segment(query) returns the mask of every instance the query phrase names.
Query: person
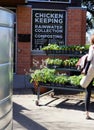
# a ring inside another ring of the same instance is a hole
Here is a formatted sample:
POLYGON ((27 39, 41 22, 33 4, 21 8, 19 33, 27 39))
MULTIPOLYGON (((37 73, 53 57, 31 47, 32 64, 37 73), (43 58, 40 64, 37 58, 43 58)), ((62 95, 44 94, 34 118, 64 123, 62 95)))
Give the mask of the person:
POLYGON ((90 41, 90 45, 87 59, 86 65, 83 71, 81 72, 85 75, 84 82, 81 83, 80 81, 80 85, 85 88, 85 93, 86 91, 85 98, 85 107, 86 115, 86 119, 91 119, 90 114, 89 116, 90 102, 91 92, 92 88, 92 84, 94 76, 94 33, 91 37, 90 41))

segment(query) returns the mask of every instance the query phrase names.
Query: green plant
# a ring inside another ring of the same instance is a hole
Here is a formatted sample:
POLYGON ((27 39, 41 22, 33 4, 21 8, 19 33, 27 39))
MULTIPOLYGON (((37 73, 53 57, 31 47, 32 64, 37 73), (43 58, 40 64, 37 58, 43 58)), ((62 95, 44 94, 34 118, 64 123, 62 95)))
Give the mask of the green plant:
POLYGON ((42 68, 44 69, 39 70, 41 69, 37 70, 35 70, 34 73, 31 74, 31 78, 30 82, 38 82, 36 83, 42 82, 47 83, 48 82, 52 82, 54 80, 55 72, 56 72, 55 69, 54 69, 42 68))
POLYGON ((65 84, 68 82, 68 77, 64 75, 61 74, 61 75, 56 76, 54 82, 54 83, 65 84))
POLYGON ((70 62, 70 66, 75 67, 75 66, 79 59, 77 58, 70 58, 69 61, 70 62))
POLYGON ((80 85, 80 80, 82 79, 83 75, 78 75, 80 76, 75 75, 74 76, 70 76, 69 78, 69 82, 73 85, 78 86, 80 85))
POLYGON ((65 67, 69 66, 69 59, 67 59, 63 61, 64 68, 65 67))
POLYGON ((56 59, 47 58, 46 61, 47 64, 56 65, 61 65, 63 61, 61 60, 63 59, 55 58, 56 59))
POLYGON ((90 44, 87 44, 83 47, 85 47, 85 51, 88 51, 90 46, 90 44))
POLYGON ((71 67, 75 67, 76 63, 78 62, 78 58, 69 58, 71 59, 67 59, 63 61, 63 62, 64 67, 68 67, 66 66, 71 67))
POLYGON ((49 45, 44 47, 41 49, 45 51, 46 50, 60 50, 60 49, 59 45, 51 43, 52 44, 47 44, 49 45))

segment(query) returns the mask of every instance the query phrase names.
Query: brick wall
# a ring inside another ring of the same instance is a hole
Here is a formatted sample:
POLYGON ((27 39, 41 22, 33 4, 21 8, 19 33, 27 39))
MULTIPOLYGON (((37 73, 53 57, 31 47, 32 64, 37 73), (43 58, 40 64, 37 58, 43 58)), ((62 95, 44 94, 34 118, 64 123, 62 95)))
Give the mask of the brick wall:
POLYGON ((86 10, 84 10, 81 8, 68 8, 67 13, 67 39, 66 40, 68 45, 80 45, 85 44, 85 40, 86 26, 86 10))
MULTIPOLYGON (((21 42, 17 41, 17 73, 20 74, 24 74, 24 69, 29 70, 31 66, 31 41, 27 42, 21 42)), ((17 9, 17 36, 20 34, 26 34, 24 35, 29 34, 31 35, 31 7, 25 6, 18 6, 17 9)))
MULTIPOLYGON (((67 28, 66 33, 66 44, 69 45, 79 45, 85 44, 85 40, 86 26, 86 10, 84 10, 81 8, 74 8, 70 7, 72 8, 68 8, 67 13, 67 19, 66 24, 67 28)), ((18 40, 17 45, 17 74, 22 74, 26 73, 24 71, 25 68, 28 71, 30 68, 37 67, 33 65, 33 60, 38 61, 39 61, 38 66, 40 66, 42 60, 47 58, 47 56, 41 55, 32 55, 31 52, 31 41, 29 42, 19 42, 18 40)), ((18 6, 17 9, 17 34, 31 34, 32 25, 31 18, 32 18, 31 13, 32 10, 31 7, 25 6, 18 6)))
MULTIPOLYGON (((84 10, 81 8, 68 8, 67 13, 67 19, 66 24, 67 22, 66 29, 67 29, 66 32, 67 36, 66 37, 66 44, 69 45, 84 45, 85 43, 86 27, 86 10, 84 10)), ((41 65, 41 62, 42 60, 48 58, 45 56, 38 55, 34 56, 34 54, 31 58, 31 63, 32 63, 32 59, 36 59, 34 60, 39 61, 39 65, 41 65)), ((61 58, 65 59, 64 58, 63 56, 59 57, 59 56, 56 58, 61 58)), ((32 65, 32 67, 34 67, 33 64, 32 65)))

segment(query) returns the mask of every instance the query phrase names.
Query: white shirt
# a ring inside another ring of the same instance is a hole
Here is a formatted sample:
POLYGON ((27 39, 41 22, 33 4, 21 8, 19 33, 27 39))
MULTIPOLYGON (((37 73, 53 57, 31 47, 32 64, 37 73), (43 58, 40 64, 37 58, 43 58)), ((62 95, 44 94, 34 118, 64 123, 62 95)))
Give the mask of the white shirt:
POLYGON ((89 47, 89 51, 87 60, 92 62, 91 63, 91 64, 94 68, 94 45, 92 45, 89 47))

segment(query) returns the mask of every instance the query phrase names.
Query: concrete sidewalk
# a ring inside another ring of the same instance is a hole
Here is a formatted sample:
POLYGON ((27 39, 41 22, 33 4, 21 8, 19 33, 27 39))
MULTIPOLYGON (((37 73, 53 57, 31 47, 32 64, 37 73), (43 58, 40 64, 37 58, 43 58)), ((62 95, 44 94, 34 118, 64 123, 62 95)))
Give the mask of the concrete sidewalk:
MULTIPOLYGON (((83 97, 77 96, 67 95, 69 96, 63 95, 58 95, 54 98, 52 98, 48 95, 45 96, 40 99, 40 106, 36 106, 35 102, 37 98, 37 96, 33 94, 14 94, 13 97, 13 104, 14 108, 13 117, 13 130, 79 130, 77 129, 84 130, 93 130, 94 128, 94 120, 86 120, 85 117, 83 97)), ((91 115, 94 119, 94 104, 92 100, 91 105, 91 115)))

